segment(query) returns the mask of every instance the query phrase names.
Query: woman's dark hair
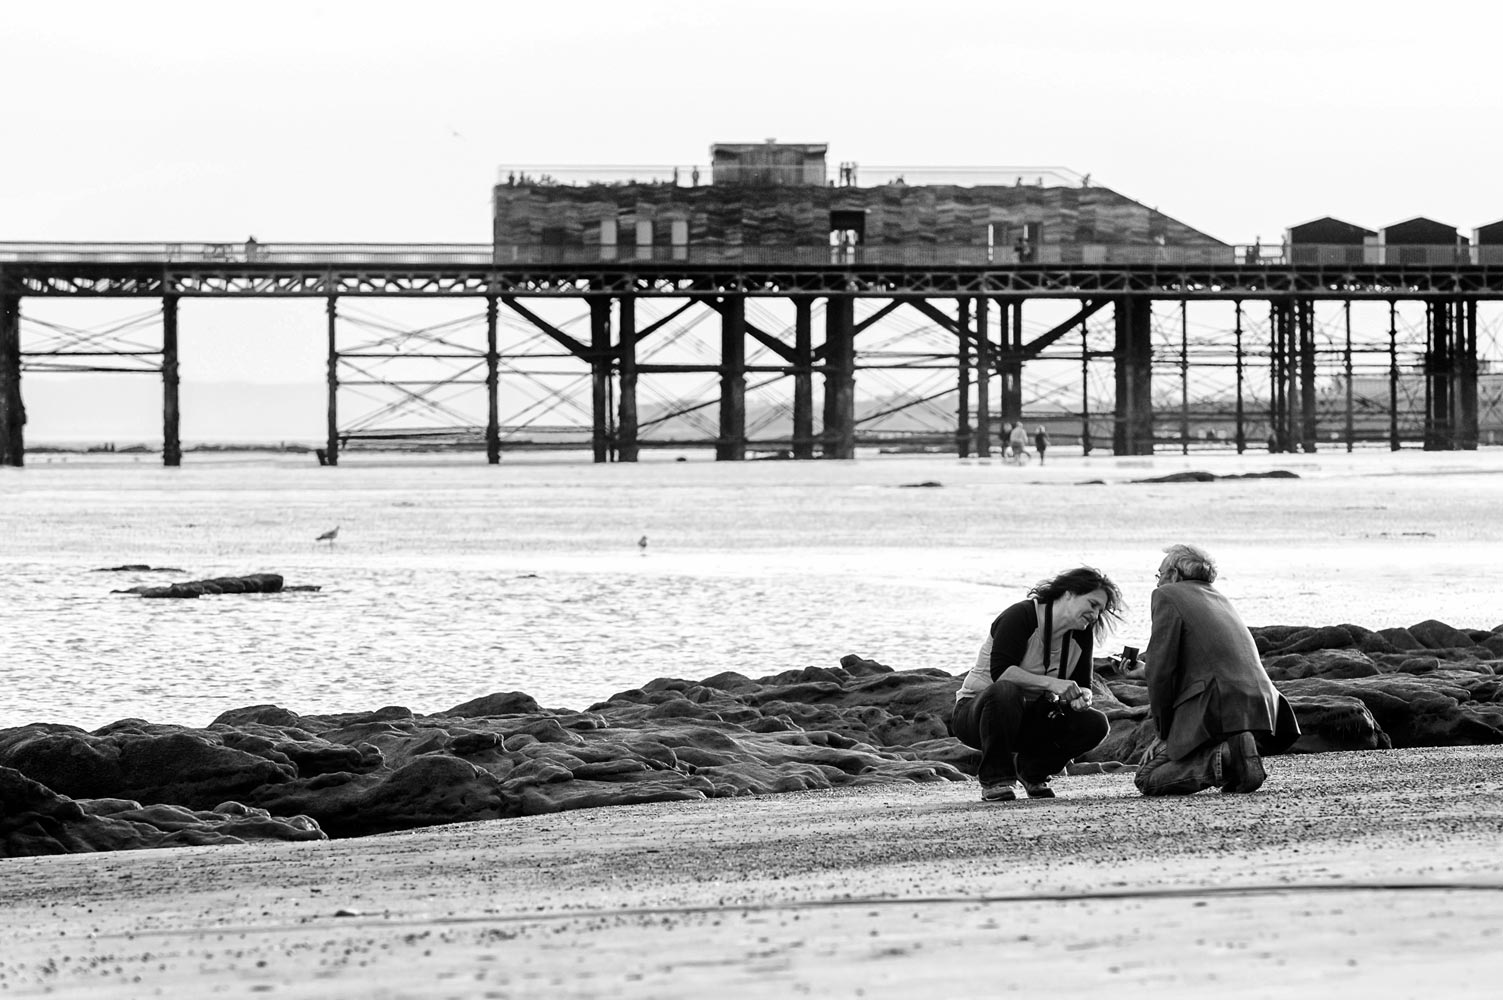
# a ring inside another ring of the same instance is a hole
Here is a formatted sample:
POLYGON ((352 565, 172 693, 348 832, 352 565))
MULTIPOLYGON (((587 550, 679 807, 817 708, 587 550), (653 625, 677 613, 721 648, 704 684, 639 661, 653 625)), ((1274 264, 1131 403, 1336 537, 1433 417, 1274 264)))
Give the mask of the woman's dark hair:
POLYGON ((1120 590, 1105 574, 1095 568, 1083 566, 1063 572, 1048 580, 1040 581, 1028 592, 1028 597, 1042 603, 1051 603, 1066 594, 1077 595, 1086 594, 1099 589, 1103 591, 1106 597, 1105 606, 1092 629, 1098 639, 1108 628, 1120 622, 1124 603, 1120 590))

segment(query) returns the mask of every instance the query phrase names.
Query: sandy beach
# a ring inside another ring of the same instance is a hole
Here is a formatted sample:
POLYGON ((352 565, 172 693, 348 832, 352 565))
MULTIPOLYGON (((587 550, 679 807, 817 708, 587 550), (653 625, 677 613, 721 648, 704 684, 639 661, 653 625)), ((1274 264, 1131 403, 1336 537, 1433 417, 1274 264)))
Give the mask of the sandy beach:
POLYGON ((341 841, 19 859, 6 861, 0 994, 66 997, 243 996, 426 998, 440 997, 971 996, 1023 993, 1246 997, 1358 995, 1382 997, 1495 996, 1503 973, 1503 779, 1503 748, 1469 747, 1273 758, 1269 783, 1256 795, 1141 800, 1126 773, 1061 778, 1058 800, 984 805, 974 783, 870 786, 838 791, 588 810, 341 841))
MULTIPOLYGON (((1047 991, 1054 995, 1493 997, 1503 981, 1503 748, 1456 747, 1278 757, 1265 788, 1252 796, 1143 801, 1125 773, 1062 778, 1057 801, 983 805, 974 782, 936 782, 592 809, 343 840, 10 859, 0 863, 0 996, 575 997, 830 996, 963 997, 1047 991)), ((560 593, 595 601, 641 585, 689 655, 619 633, 620 654, 648 650, 630 678, 829 663, 850 649, 958 670, 988 609, 1043 569, 1086 556, 1129 581, 1153 564, 1167 530, 1208 542, 1227 568, 1227 587, 1252 623, 1408 625, 1428 616, 1488 629, 1498 620, 1497 454, 1160 457, 1147 462, 1062 460, 1027 471, 937 459, 806 469, 785 463, 621 469, 527 466, 494 492, 486 471, 438 465, 429 486, 413 488, 411 468, 371 468, 309 486, 304 468, 271 471, 286 480, 254 493, 222 470, 184 470, 184 477, 54 469, 7 480, 19 612, 87 645, 88 654, 31 652, 36 680, 15 677, 13 721, 106 721, 127 714, 204 723, 224 708, 264 701, 352 710, 427 697, 442 705, 532 681, 470 635, 528 635, 548 654, 516 653, 547 667, 571 651, 569 633, 545 631, 560 593), (130 556, 206 570, 275 567, 328 585, 317 603, 196 603, 191 610, 120 603, 87 573, 130 556), (1128 480, 1187 468, 1230 474, 1292 468, 1300 480, 1130 487, 1128 480), (243 632, 250 666, 183 685, 162 680, 157 665, 216 664, 243 632), (1030 505, 1052 512, 1043 541, 1003 546, 1009 513, 1030 505), (337 551, 311 543, 336 499, 345 529, 337 551), (733 646, 721 634, 726 606, 776 614, 740 621, 733 646), (396 630, 344 642, 351 616, 396 630), (121 640, 149 621, 173 648, 121 640), (605 498, 624 512, 604 527, 584 517, 605 498), (382 657, 443 666, 409 678, 382 657), (525 599, 548 613, 509 622, 525 599), (733 501, 739 531, 730 536, 720 515, 733 501), (944 490, 900 489, 933 478, 944 490)), ((1146 634, 1140 619, 1124 626, 1123 641, 1146 634)))

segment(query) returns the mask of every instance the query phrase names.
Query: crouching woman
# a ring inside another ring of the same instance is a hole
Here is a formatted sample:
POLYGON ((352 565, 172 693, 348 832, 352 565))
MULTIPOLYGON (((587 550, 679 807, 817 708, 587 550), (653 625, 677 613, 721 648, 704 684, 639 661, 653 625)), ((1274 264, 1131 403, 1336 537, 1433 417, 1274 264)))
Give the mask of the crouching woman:
POLYGON ((957 738, 982 753, 978 772, 984 801, 1016 800, 1019 781, 1029 797, 1054 797, 1049 781, 1073 759, 1098 745, 1110 731, 1107 716, 1092 707, 1092 660, 1095 639, 1120 618, 1122 599, 1119 589, 1099 570, 1080 566, 1034 586, 1025 599, 1005 609, 993 622, 976 661, 958 692, 950 727, 957 738))

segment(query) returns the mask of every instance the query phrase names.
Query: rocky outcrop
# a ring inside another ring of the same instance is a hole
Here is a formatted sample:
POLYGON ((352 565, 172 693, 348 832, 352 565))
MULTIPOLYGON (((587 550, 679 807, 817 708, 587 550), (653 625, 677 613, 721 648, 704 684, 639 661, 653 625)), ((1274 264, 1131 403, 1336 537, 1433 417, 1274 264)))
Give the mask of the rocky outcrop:
POLYGON ((0 767, 0 858, 182 846, 241 844, 258 840, 318 840, 327 838, 313 821, 304 816, 274 817, 268 812, 228 801, 211 810, 194 810, 175 805, 149 805, 118 798, 98 798, 79 802, 57 793, 13 768, 0 767))
POLYGON ((259 593, 277 593, 287 589, 318 589, 309 587, 285 588, 283 575, 272 573, 257 573, 243 576, 221 577, 156 586, 143 585, 114 591, 112 593, 132 594, 147 598, 196 598, 205 595, 259 593))
MULTIPOLYGON (((1356 625, 1259 627, 1251 630, 1268 673, 1293 706, 1304 733, 1292 752, 1309 752, 1501 743, 1503 734, 1503 625, 1491 630, 1461 629, 1430 619, 1407 628, 1371 630, 1356 625)), ((1152 735, 1143 723, 1138 729, 1114 720, 1112 737, 1094 753, 1123 754, 1147 745, 1152 735)), ((1105 683, 1123 704, 1147 705, 1147 693, 1139 671, 1137 677, 1107 677, 1105 683)))
MULTIPOLYGON (((213 816, 272 822, 283 816, 335 837, 616 804, 763 794, 887 782, 962 780, 975 772, 978 754, 949 735, 947 722, 961 676, 934 669, 899 670, 849 654, 837 666, 804 668, 756 678, 728 670, 697 680, 660 678, 579 711, 543 708, 523 692, 497 692, 424 717, 398 705, 365 712, 307 715, 274 704, 227 711, 204 729, 124 720, 90 733, 70 726, 37 724, 0 732, 0 765, 20 773, 58 800, 50 810, 138 822, 222 822, 213 816)), ((1406 628, 1372 631, 1353 626, 1259 628, 1252 630, 1266 666, 1297 712, 1304 733, 1295 753, 1503 742, 1503 638, 1499 631, 1456 629, 1436 621, 1406 628)), ((1101 660, 1095 702, 1112 723, 1109 738, 1072 767, 1101 771, 1136 761, 1154 737, 1142 675, 1111 675, 1101 660)), ((56 845, 110 843, 103 835, 55 836, 56 845)), ((27 833, 14 843, 42 845, 48 843, 27 833)))
POLYGON ((94 572, 147 572, 170 573, 183 573, 183 570, 172 567, 155 567, 148 564, 124 564, 116 566, 95 568, 94 572))
POLYGON ((1198 482, 1209 482, 1230 479, 1296 479, 1300 477, 1295 473, 1287 470, 1274 470, 1268 471, 1217 475, 1204 470, 1190 470, 1166 474, 1159 476, 1127 481, 1133 484, 1152 484, 1198 482))

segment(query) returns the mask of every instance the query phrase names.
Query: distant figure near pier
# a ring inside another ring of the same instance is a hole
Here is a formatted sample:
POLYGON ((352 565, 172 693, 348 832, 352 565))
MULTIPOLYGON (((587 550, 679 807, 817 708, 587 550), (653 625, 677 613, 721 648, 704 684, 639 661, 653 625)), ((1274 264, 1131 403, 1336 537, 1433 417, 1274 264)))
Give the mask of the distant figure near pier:
POLYGON ((320 542, 329 541, 331 548, 338 535, 339 531, 339 525, 321 534, 317 537, 316 542, 320 542))

